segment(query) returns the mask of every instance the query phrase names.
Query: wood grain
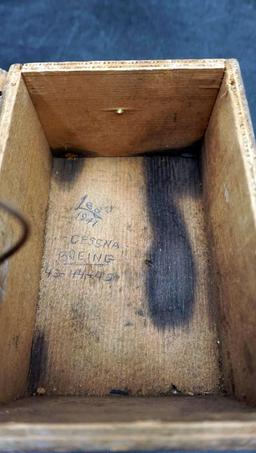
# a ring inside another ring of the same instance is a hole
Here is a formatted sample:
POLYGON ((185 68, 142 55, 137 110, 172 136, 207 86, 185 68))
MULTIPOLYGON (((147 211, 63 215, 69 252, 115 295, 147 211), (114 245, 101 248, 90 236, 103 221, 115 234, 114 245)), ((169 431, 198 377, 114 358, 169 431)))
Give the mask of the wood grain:
POLYGON ((146 62, 135 61, 127 62, 101 62, 38 64, 27 64, 22 67, 23 76, 51 147, 55 150, 64 149, 74 149, 100 156, 130 155, 155 150, 177 148, 187 146, 203 137, 224 73, 224 60, 172 61, 171 60, 146 62))
POLYGON ((107 423, 103 424, 58 424, 54 425, 40 424, 3 424, 0 428, 0 446, 3 451, 21 451, 42 452, 99 451, 125 451, 188 450, 245 450, 255 451, 256 445, 256 438, 255 433, 256 425, 255 421, 251 422, 197 422, 163 423, 156 421, 150 422, 120 423, 113 424, 107 423))
POLYGON ((38 387, 43 387, 48 394, 104 395, 113 392, 147 395, 171 394, 175 391, 199 393, 217 391, 219 382, 217 341, 208 285, 208 259, 198 164, 197 160, 178 157, 159 156, 155 157, 107 158, 54 159, 38 311, 31 366, 30 389, 34 393, 38 387))
POLYGON ((38 397, 7 405, 1 410, 0 417, 3 421, 0 425, 0 451, 61 451, 65 452, 74 451, 110 451, 191 450, 256 450, 256 423, 255 414, 243 405, 223 397, 217 399, 180 397, 172 398, 93 398, 52 398, 38 397), (69 419, 67 424, 65 413, 69 419))
MULTIPOLYGON (((24 393, 26 389, 31 347, 35 316, 35 310, 39 287, 40 267, 42 255, 45 215, 47 206, 51 164, 51 158, 47 142, 44 135, 20 72, 20 66, 16 65, 9 71, 4 91, 0 122, 0 188, 1 200, 11 205, 21 212, 29 221, 31 229, 30 238, 26 245, 11 258, 0 266, 1 293, 0 310, 0 330, 1 334, 0 351, 1 364, 0 377, 0 401, 16 398, 24 393)), ((11 219, 1 212, 0 217, 0 227, 1 249, 6 249, 15 239, 19 233, 17 227, 11 219)))
POLYGON ((40 423, 54 424, 61 423, 65 424, 84 423, 92 424, 99 423, 120 423, 143 422, 157 420, 163 422, 206 422, 213 421, 256 422, 256 413, 254 409, 229 397, 217 395, 197 396, 187 396, 173 395, 169 397, 126 397, 122 396, 100 397, 85 397, 79 396, 53 397, 42 396, 25 398, 0 406, 0 423, 28 423, 32 425, 40 423))
POLYGON ((222 345, 223 361, 223 368, 226 388, 239 399, 243 399, 252 404, 256 404, 256 304, 256 158, 255 141, 239 69, 237 62, 231 60, 227 64, 226 74, 206 133, 204 154, 204 187, 207 210, 206 214, 209 221, 213 257, 216 267, 216 285, 218 290, 219 306, 219 328, 222 345))

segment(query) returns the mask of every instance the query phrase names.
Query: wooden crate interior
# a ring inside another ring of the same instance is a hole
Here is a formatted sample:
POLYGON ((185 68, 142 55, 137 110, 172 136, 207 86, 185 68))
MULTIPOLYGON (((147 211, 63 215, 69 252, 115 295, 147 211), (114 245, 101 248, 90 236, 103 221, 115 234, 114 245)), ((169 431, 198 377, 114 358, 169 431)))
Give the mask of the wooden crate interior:
MULTIPOLYGON (((0 268, 1 289, 0 322, 1 335, 7 340, 0 343, 0 352, 4 366, 0 373, 0 400, 4 403, 19 399, 0 410, 0 422, 34 422, 77 423, 106 422, 105 413, 114 422, 146 421, 155 417, 165 422, 231 420, 255 421, 255 411, 235 399, 252 404, 256 402, 255 376, 256 368, 254 331, 256 312, 252 307, 255 290, 255 212, 253 208, 253 138, 236 62, 218 60, 210 62, 148 62, 49 64, 16 65, 9 71, 2 106, 0 129, 1 197, 17 206, 31 222, 31 237, 24 248, 0 268)), ((2 218, 1 237, 12 239, 16 231, 2 218)))
POLYGON ((210 293, 207 244, 198 158, 187 152, 184 157, 162 156, 64 159, 55 157, 53 164, 40 291, 31 367, 31 392, 42 386, 50 394, 81 394, 106 395, 116 392, 139 395, 155 395, 171 393, 175 388, 182 392, 204 393, 218 391, 219 382, 217 337, 215 326, 213 300, 210 293))

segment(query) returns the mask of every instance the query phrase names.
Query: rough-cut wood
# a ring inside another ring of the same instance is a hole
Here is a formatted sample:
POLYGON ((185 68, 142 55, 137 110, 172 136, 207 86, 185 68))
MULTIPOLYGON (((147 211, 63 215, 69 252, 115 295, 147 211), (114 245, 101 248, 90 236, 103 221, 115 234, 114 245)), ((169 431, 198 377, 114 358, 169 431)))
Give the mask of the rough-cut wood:
POLYGON ((223 368, 225 380, 225 385, 229 391, 240 399, 245 399, 251 403, 256 403, 256 225, 256 157, 255 142, 246 101, 240 75, 238 64, 230 60, 227 65, 227 71, 206 134, 204 156, 204 184, 207 207, 207 217, 209 221, 211 232, 211 239, 214 261, 217 269, 216 282, 219 294, 219 310, 220 314, 219 325, 223 356, 223 368))
POLYGON ((2 97, 4 86, 6 82, 7 72, 1 69, 0 70, 0 110, 1 112, 2 101, 2 97))
POLYGON ((224 450, 228 449, 235 450, 256 450, 256 422, 215 422, 167 423, 153 422, 117 423, 113 424, 107 423, 103 424, 58 424, 54 425, 40 424, 5 424, 0 427, 0 446, 3 451, 36 451, 40 452, 100 451, 122 451, 177 450, 224 450))
POLYGON ((12 450, 41 451, 147 450, 184 449, 256 449, 256 418, 255 411, 226 397, 179 397, 165 398, 128 398, 124 397, 98 398, 67 397, 57 398, 38 397, 30 398, 2 406, 0 413, 0 451, 12 450))
MULTIPOLYGON (((10 70, 4 92, 0 121, 0 198, 22 212, 30 222, 31 234, 29 241, 16 255, 1 265, 0 270, 0 330, 1 334, 0 351, 1 366, 0 371, 0 401, 18 397, 25 392, 35 315, 35 310, 38 293, 40 270, 41 255, 43 243, 44 222, 48 196, 48 188, 50 177, 50 155, 47 143, 25 85, 21 77, 20 68, 17 64, 10 70)), ((13 242, 19 233, 13 222, 0 211, 0 225, 1 251, 13 242)))
MULTIPOLYGON (((27 413, 34 420, 30 423, 0 423, 0 451, 46 451, 50 452, 89 451, 129 451, 169 450, 173 449, 188 450, 230 449, 235 450, 256 450, 256 416, 241 405, 241 411, 237 411, 237 405, 224 399, 216 402, 191 398, 187 399, 182 397, 177 399, 165 398, 160 403, 158 399, 138 400, 124 398, 117 401, 101 399, 93 400, 93 407, 90 400, 83 399, 81 404, 86 406, 82 412, 80 408, 81 420, 77 423, 76 408, 80 403, 75 403, 73 397, 68 404, 69 398, 61 400, 59 409, 55 399, 56 407, 53 401, 38 397, 35 402, 31 402, 31 413, 27 402, 27 413), (70 417, 69 423, 55 423, 56 414, 62 409, 63 413, 58 415, 61 419, 66 416, 62 414, 68 411, 70 417), (45 412, 49 408, 47 423, 44 423, 45 412), (95 419, 91 421, 90 412, 94 413, 95 419), (111 420, 100 421, 107 418, 108 413, 111 420), (180 412, 182 407, 185 416, 180 412)), ((12 407, 6 406, 4 420, 14 420, 20 416, 12 407)), ((24 406, 24 420, 28 417, 24 406)))
POLYGON ((7 74, 6 71, 0 68, 0 91, 2 91, 5 84, 7 74))
POLYGON ((207 259, 207 246, 205 238, 200 179, 197 160, 179 157, 151 157, 109 158, 54 159, 39 304, 31 365, 30 390, 34 391, 41 386, 50 394, 108 394, 112 391, 133 394, 149 394, 172 393, 176 389, 197 393, 218 391, 219 375, 215 326, 210 308, 207 259))
POLYGON ((199 397, 183 396, 144 398, 116 396, 108 397, 51 397, 42 396, 26 398, 0 406, 0 423, 12 422, 17 423, 68 423, 125 423, 157 420, 163 422, 176 422, 223 421, 247 421, 256 422, 256 413, 254 409, 229 397, 208 395, 199 397))
POLYGON ((80 63, 28 64, 23 66, 22 72, 50 145, 54 149, 70 149, 74 148, 94 154, 103 155, 127 155, 148 151, 181 147, 189 145, 203 136, 220 86, 224 71, 224 60, 168 61, 136 62, 96 62, 80 63))
POLYGON ((175 69, 198 70, 206 69, 211 70, 220 69, 224 70, 226 59, 193 59, 171 60, 165 59, 163 60, 127 60, 93 61, 60 62, 27 63, 22 66, 22 72, 46 72, 59 71, 63 72, 82 71, 103 71, 101 72, 109 71, 132 70, 139 71, 143 69, 148 70, 175 69))

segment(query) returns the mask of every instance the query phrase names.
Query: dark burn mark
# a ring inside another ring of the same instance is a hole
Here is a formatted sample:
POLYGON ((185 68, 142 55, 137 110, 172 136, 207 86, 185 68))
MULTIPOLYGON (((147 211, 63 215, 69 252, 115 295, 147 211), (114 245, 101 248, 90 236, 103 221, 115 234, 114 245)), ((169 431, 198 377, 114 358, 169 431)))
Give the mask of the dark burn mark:
POLYGON ((68 189, 72 187, 83 168, 85 162, 85 158, 78 158, 66 157, 62 158, 58 157, 53 159, 53 172, 52 172, 54 180, 60 185, 65 185, 68 189))
POLYGON ((29 375, 28 390, 30 394, 35 393, 37 389, 40 385, 43 378, 46 370, 47 360, 47 350, 44 333, 40 331, 37 331, 34 336, 32 345, 31 354, 29 375))
POLYGON ((112 395, 127 396, 129 396, 129 392, 130 393, 128 389, 124 388, 126 389, 113 389, 109 392, 111 396, 112 395))
POLYGON ((192 315, 194 300, 194 291, 196 279, 196 271, 191 248, 184 221, 177 205, 177 199, 187 193, 191 197, 200 197, 200 179, 198 159, 188 159, 166 155, 164 156, 144 156, 144 166, 147 195, 147 207, 153 233, 153 243, 149 251, 150 263, 146 263, 146 287, 149 312, 152 322, 160 329, 172 328, 187 325, 192 315))

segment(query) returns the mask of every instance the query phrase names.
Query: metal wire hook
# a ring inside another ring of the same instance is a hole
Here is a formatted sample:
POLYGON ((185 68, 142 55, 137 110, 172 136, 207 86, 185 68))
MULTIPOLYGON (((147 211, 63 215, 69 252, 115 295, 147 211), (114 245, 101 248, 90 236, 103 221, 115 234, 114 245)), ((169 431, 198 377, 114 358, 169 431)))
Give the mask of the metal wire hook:
POLYGON ((2 264, 5 260, 11 256, 23 246, 27 239, 29 235, 29 227, 28 223, 22 215, 12 207, 0 201, 0 209, 2 209, 6 211, 13 217, 18 221, 22 228, 22 230, 21 234, 19 238, 14 245, 13 245, 3 253, 0 256, 0 264, 2 264))

